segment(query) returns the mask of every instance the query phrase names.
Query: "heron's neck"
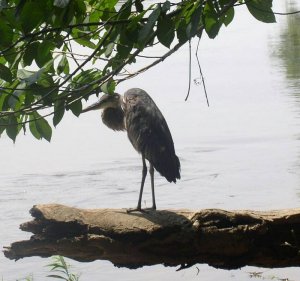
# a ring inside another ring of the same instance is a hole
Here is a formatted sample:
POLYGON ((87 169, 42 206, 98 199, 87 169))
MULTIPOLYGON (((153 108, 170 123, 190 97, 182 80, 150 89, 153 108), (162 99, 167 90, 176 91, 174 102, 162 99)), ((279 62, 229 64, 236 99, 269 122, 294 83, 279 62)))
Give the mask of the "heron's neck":
POLYGON ((113 108, 114 107, 110 107, 103 109, 102 114, 102 120, 104 124, 108 127, 113 130, 120 131, 125 130, 124 113, 123 108, 122 110, 121 104, 120 106, 113 108))

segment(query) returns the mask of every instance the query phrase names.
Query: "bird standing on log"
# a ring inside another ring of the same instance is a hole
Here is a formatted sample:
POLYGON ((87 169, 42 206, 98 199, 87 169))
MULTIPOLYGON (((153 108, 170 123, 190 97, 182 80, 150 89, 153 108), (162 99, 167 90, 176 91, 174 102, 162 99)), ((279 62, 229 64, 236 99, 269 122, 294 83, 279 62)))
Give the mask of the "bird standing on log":
POLYGON ((150 164, 151 189, 152 193, 152 209, 156 209, 154 185, 154 169, 156 170, 170 182, 176 182, 176 179, 180 179, 180 162, 175 153, 173 140, 168 126, 164 117, 150 96, 143 90, 136 87, 125 92, 124 97, 116 93, 112 94, 104 94, 99 101, 83 110, 82 112, 86 112, 92 110, 102 109, 102 121, 108 127, 116 131, 122 131, 126 130, 129 139, 133 146, 142 156, 143 169, 142 172, 142 178, 137 208, 129 209, 128 212, 137 211, 142 211, 141 206, 142 197, 145 179, 147 174, 146 158, 150 164))

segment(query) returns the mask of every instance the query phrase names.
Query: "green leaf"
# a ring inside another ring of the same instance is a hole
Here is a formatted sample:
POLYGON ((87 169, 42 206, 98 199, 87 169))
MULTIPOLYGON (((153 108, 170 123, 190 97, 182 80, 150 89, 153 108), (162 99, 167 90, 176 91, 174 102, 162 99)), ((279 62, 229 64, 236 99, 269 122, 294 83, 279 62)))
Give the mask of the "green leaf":
POLYGON ((207 35, 208 33, 209 38, 213 39, 217 36, 218 32, 219 32, 220 26, 219 22, 212 18, 207 17, 206 19, 205 17, 205 28, 207 35))
POLYGON ((41 86, 45 88, 48 88, 53 90, 53 88, 57 86, 57 82, 56 84, 53 80, 53 76, 49 74, 44 71, 42 71, 44 69, 39 70, 43 72, 41 74, 40 76, 36 83, 41 86))
POLYGON ((83 0, 78 0, 74 1, 74 3, 75 13, 77 17, 80 15, 85 15, 86 13, 86 8, 85 1, 83 0))
POLYGON ((188 39, 186 32, 187 26, 186 22, 184 21, 186 20, 181 20, 178 26, 176 31, 177 37, 179 42, 182 43, 186 42, 188 39))
POLYGON ((267 23, 272 23, 276 22, 275 16, 272 10, 272 0, 252 0, 250 1, 245 1, 246 4, 249 11, 257 20, 267 23))
POLYGON ((218 15, 216 13, 212 4, 208 2, 207 2, 204 8, 203 15, 204 13, 204 24, 205 30, 209 37, 210 38, 212 39, 216 37, 220 29, 221 25, 221 24, 218 19, 218 15))
POLYGON ((110 42, 106 47, 105 52, 105 56, 108 58, 111 54, 113 51, 113 50, 115 43, 114 42, 110 42))
POLYGON ((0 17, 0 46, 6 47, 10 46, 13 39, 13 35, 14 33, 11 27, 7 25, 7 22, 0 17))
POLYGON ((54 104, 54 109, 53 124, 55 127, 59 124, 63 117, 65 112, 65 105, 64 100, 57 100, 54 104))
POLYGON ((17 118, 13 115, 9 115, 8 120, 7 126, 6 128, 6 132, 9 138, 13 140, 13 142, 15 142, 17 134, 18 134, 18 122, 17 118))
POLYGON ((96 46, 93 42, 89 41, 92 40, 87 38, 87 37, 76 38, 75 36, 74 41, 83 46, 86 47, 93 49, 97 48, 96 47, 96 46))
POLYGON ((55 43, 49 40, 46 40, 39 44, 37 52, 36 61, 37 65, 41 68, 48 62, 52 60, 52 55, 51 51, 55 48, 55 43))
POLYGON ((18 2, 15 9, 15 16, 18 21, 19 19, 19 18, 25 4, 26 4, 27 0, 22 0, 18 1, 18 2))
POLYGON ((115 5, 120 1, 118 0, 104 0, 102 5, 110 10, 114 9, 115 5))
POLYGON ((23 82, 22 81, 10 96, 7 102, 10 108, 15 109, 13 110, 18 110, 20 107, 22 102, 25 98, 24 95, 22 99, 20 99, 20 96, 24 94, 24 91, 26 87, 26 84, 23 82))
POLYGON ((119 11, 118 16, 118 20, 122 20, 123 19, 127 20, 129 17, 131 13, 132 4, 132 0, 127 0, 122 6, 119 11))
MULTIPOLYGON (((53 27, 63 27, 69 25, 75 15, 75 9, 74 4, 75 0, 73 0, 68 3, 67 7, 64 7, 64 1, 56 1, 57 5, 60 5, 61 3, 61 7, 54 6, 54 10, 53 7, 52 5, 52 10, 50 13, 52 16, 53 27)), ((80 18, 81 21, 80 15, 78 15, 78 19, 80 18)))
POLYGON ((136 14, 131 15, 129 19, 130 21, 129 23, 122 27, 125 27, 125 32, 123 32, 126 36, 126 41, 130 41, 132 45, 137 43, 140 31, 144 26, 142 26, 140 22, 141 22, 144 16, 147 12, 149 10, 144 10, 140 14, 134 15, 136 14))
MULTIPOLYGON (((101 16, 102 18, 103 13, 102 11, 94 10, 96 11, 91 11, 89 17, 89 21, 92 22, 100 22, 101 20, 101 16)), ((90 30, 93 31, 94 31, 99 27, 97 26, 90 26, 90 30)))
POLYGON ((80 17, 80 14, 76 13, 75 10, 75 6, 74 4, 76 3, 75 0, 72 0, 67 7, 62 10, 61 25, 61 26, 65 26, 71 23, 71 22, 74 18, 74 16, 79 20, 77 21, 82 21, 83 19, 84 18, 80 17))
POLYGON ((145 45, 149 39, 149 37, 153 30, 153 28, 156 22, 160 15, 161 11, 161 9, 159 5, 156 6, 156 7, 150 15, 149 15, 147 23, 143 26, 139 33, 139 35, 138 42, 143 45, 145 45))
POLYGON ((73 102, 68 105, 68 107, 77 118, 81 113, 82 111, 82 104, 81 100, 77 100, 73 102))
POLYGON ((9 95, 7 94, 1 93, 0 96, 0 112, 2 111, 6 111, 7 107, 7 100, 9 97, 9 95))
POLYGON ((25 66, 29 66, 31 65, 33 61, 36 57, 38 53, 38 47, 40 43, 36 41, 27 46, 24 53, 23 58, 24 67, 25 66))
POLYGON ((202 11, 202 7, 201 6, 197 6, 195 5, 193 10, 194 10, 192 14, 191 15, 191 19, 187 27, 186 34, 187 32, 187 36, 189 39, 195 36, 198 30, 198 27, 201 20, 202 11))
POLYGON ((52 134, 52 130, 46 119, 39 114, 38 112, 35 112, 30 115, 30 122, 29 127, 32 134, 35 138, 40 139, 44 138, 45 139, 50 142, 52 134))
POLYGON ((230 8, 229 8, 227 12, 222 16, 222 20, 226 27, 227 26, 232 22, 232 21, 234 17, 235 11, 234 13, 234 8, 232 7, 230 8))
POLYGON ((128 41, 129 41, 131 45, 136 44, 136 43, 138 39, 140 28, 140 26, 138 22, 136 22, 137 17, 132 17, 134 18, 126 27, 125 31, 123 32, 124 34, 125 35, 121 36, 122 41, 125 37, 127 42, 128 41))
POLYGON ((7 68, 4 64, 0 64, 0 79, 2 79, 8 82, 12 82, 12 74, 8 67, 7 68))
POLYGON ((19 53, 17 53, 15 57, 13 62, 9 66, 13 74, 15 71, 16 70, 17 70, 19 66, 19 64, 22 58, 22 55, 20 51, 19 53))
POLYGON ((25 105, 26 107, 31 105, 34 101, 35 98, 32 91, 31 92, 31 88, 29 91, 25 91, 25 97, 23 106, 25 105))
POLYGON ((160 42, 160 43, 169 48, 175 36, 175 26, 172 20, 169 16, 161 16, 160 18, 159 16, 157 27, 157 37, 160 42))
POLYGON ((122 58, 127 58, 127 57, 130 53, 133 47, 132 45, 128 43, 128 45, 118 44, 117 47, 117 51, 118 55, 122 58))
POLYGON ((35 138, 39 140, 42 139, 42 138, 40 134, 37 129, 36 124, 36 123, 34 115, 30 115, 29 120, 30 120, 29 127, 31 133, 35 138))
POLYGON ((70 0, 54 0, 53 5, 60 8, 64 8, 69 4, 70 0))
POLYGON ((69 63, 65 54, 64 54, 61 59, 57 67, 57 73, 59 76, 62 72, 67 75, 68 75, 70 70, 69 65, 69 63))
POLYGON ((66 280, 67 281, 68 279, 59 275, 51 274, 52 275, 47 275, 47 277, 54 278, 55 279, 59 279, 66 280))
MULTIPOLYGON (((7 62, 6 59, 2 56, 0 56, 0 62, 1 64, 5 64, 7 62)), ((0 0, 0 1, 1 1, 2 0, 0 0)))
POLYGON ((143 11, 143 5, 141 0, 136 0, 134 1, 135 5, 136 11, 139 12, 139 13, 143 11))
POLYGON ((170 10, 171 5, 170 2, 171 1, 165 1, 162 6, 161 9, 163 13, 165 13, 169 10, 170 10))
POLYGON ((0 117, 0 137, 5 130, 6 130, 7 122, 7 117, 0 117))
POLYGON ((110 79, 109 80, 105 82, 105 83, 101 85, 101 91, 107 94, 110 94, 114 93, 115 87, 116 85, 114 80, 110 79))
POLYGON ((73 78, 71 84, 72 89, 76 89, 82 87, 82 86, 86 86, 90 83, 102 77, 102 72, 97 69, 91 69, 83 71, 74 77, 73 78))
POLYGON ((25 33, 29 33, 31 31, 35 28, 38 27, 41 22, 44 18, 43 6, 38 2, 40 1, 26 1, 26 3, 22 8, 22 10, 20 14, 20 20, 22 28, 25 33))
POLYGON ((48 122, 45 118, 41 116, 36 112, 34 114, 36 119, 35 124, 36 122, 36 128, 41 137, 45 139, 49 142, 50 142, 52 134, 52 130, 48 122))
MULTIPOLYGON (((4 53, 4 57, 5 59, 9 64, 9 66, 13 65, 19 53, 18 52, 15 48, 13 48, 9 50, 4 53)), ((0 37, 1 35, 1 19, 0 21, 0 37)), ((1 36, 0 38, 0 46, 1 44, 1 36)))

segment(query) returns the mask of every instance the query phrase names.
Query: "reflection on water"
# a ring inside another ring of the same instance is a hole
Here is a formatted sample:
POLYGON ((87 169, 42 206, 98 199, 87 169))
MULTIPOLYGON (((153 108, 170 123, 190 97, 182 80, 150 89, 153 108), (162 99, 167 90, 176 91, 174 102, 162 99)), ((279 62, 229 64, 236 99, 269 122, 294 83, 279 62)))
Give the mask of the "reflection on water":
MULTIPOLYGON (((274 56, 275 63, 279 63, 280 67, 279 70, 285 74, 285 84, 287 88, 287 94, 293 96, 293 107, 298 114, 298 117, 300 117, 300 59, 300 13, 294 13, 300 10, 299 1, 292 0, 288 0, 285 4, 286 12, 293 13, 289 16, 284 18, 284 24, 280 28, 279 37, 273 38, 271 44, 274 56)), ((298 158, 296 166, 299 168, 300 166, 300 152, 298 152, 298 158)), ((300 140, 300 132, 296 136, 297 139, 300 140)), ((298 189, 297 195, 300 197, 300 189, 298 189)), ((295 121, 298 126, 300 125, 298 120, 295 121)))
MULTIPOLYGON (((286 24, 282 27, 279 35, 278 48, 277 55, 282 62, 286 73, 286 77, 288 81, 294 84, 294 89, 299 92, 300 80, 300 27, 300 14, 294 14, 285 18, 286 24)), ((287 12, 292 13, 300 10, 300 4, 295 1, 287 1, 286 6, 287 12)))
POLYGON ((294 0, 290 0, 285 3, 287 13, 296 13, 284 18, 285 24, 281 26, 280 31, 279 37, 277 37, 273 45, 275 57, 277 58, 282 65, 281 69, 285 72, 287 85, 292 94, 299 100, 300 96, 300 27, 300 14, 294 12, 299 11, 300 7, 299 2, 294 0))
MULTIPOLYGON (((299 107, 297 103, 299 95, 299 15, 279 18, 279 24, 269 25, 259 23, 248 15, 248 11, 239 6, 233 25, 223 29, 215 40, 203 39, 199 54, 210 97, 211 108, 207 108, 201 88, 193 84, 189 100, 185 103, 188 62, 188 48, 181 50, 162 64, 134 80, 125 82, 118 91, 122 92, 131 87, 142 87, 150 93, 165 115, 173 135, 177 154, 180 158, 182 166, 182 179, 176 184, 170 184, 160 177, 156 177, 158 208, 184 208, 269 209, 299 207, 300 199, 296 194, 300 193, 299 152, 299 107)), ((125 134, 110 131, 102 125, 98 112, 78 118, 67 116, 55 131, 51 144, 35 141, 29 137, 20 137, 15 146, 6 138, 1 139, 0 154, 0 199, 1 221, 0 241, 3 246, 17 240, 26 239, 29 235, 18 230, 19 224, 30 219, 28 211, 33 204, 54 202, 87 208, 104 207, 134 207, 137 201, 141 170, 141 160, 130 144, 125 134)), ((90 280, 167 280, 252 280, 248 272, 262 271, 265 278, 269 276, 299 280, 299 269, 294 268, 272 270, 252 268, 233 271, 216 270, 205 265, 198 265, 199 273, 196 267, 180 272, 162 266, 148 267, 137 270, 117 269, 107 262, 99 261, 84 264, 71 261, 75 272, 82 272, 81 281, 90 280)), ((45 259, 30 258, 14 262, 7 260, 0 253, 0 280, 12 281, 34 273, 35 280, 43 280, 48 272, 44 266, 50 261, 45 259)), ((274 1, 276 11, 282 11, 286 8, 299 9, 295 0, 285 7, 284 1, 274 1)), ((148 180, 142 207, 152 204, 148 180)), ((196 61, 192 70, 194 76, 199 75, 196 61)))

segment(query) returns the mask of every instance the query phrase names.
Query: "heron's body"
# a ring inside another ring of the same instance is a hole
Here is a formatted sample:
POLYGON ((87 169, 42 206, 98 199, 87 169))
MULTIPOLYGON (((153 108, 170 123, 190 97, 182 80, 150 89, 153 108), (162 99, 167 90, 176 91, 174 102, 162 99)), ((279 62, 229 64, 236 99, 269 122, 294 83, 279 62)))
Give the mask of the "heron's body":
POLYGON ((144 183, 147 172, 147 168, 145 163, 145 159, 149 160, 150 166, 151 184, 152 190, 153 208, 156 209, 154 190, 154 168, 170 182, 176 182, 176 179, 180 179, 180 163, 178 158, 175 153, 174 144, 170 131, 162 113, 148 94, 143 89, 134 88, 126 91, 123 97, 118 94, 110 95, 104 95, 98 103, 87 108, 84 112, 94 109, 103 108, 102 120, 105 125, 114 130, 121 131, 126 130, 129 139, 135 149, 142 155, 143 165, 143 174, 139 200, 137 210, 141 210, 141 201, 144 183))

